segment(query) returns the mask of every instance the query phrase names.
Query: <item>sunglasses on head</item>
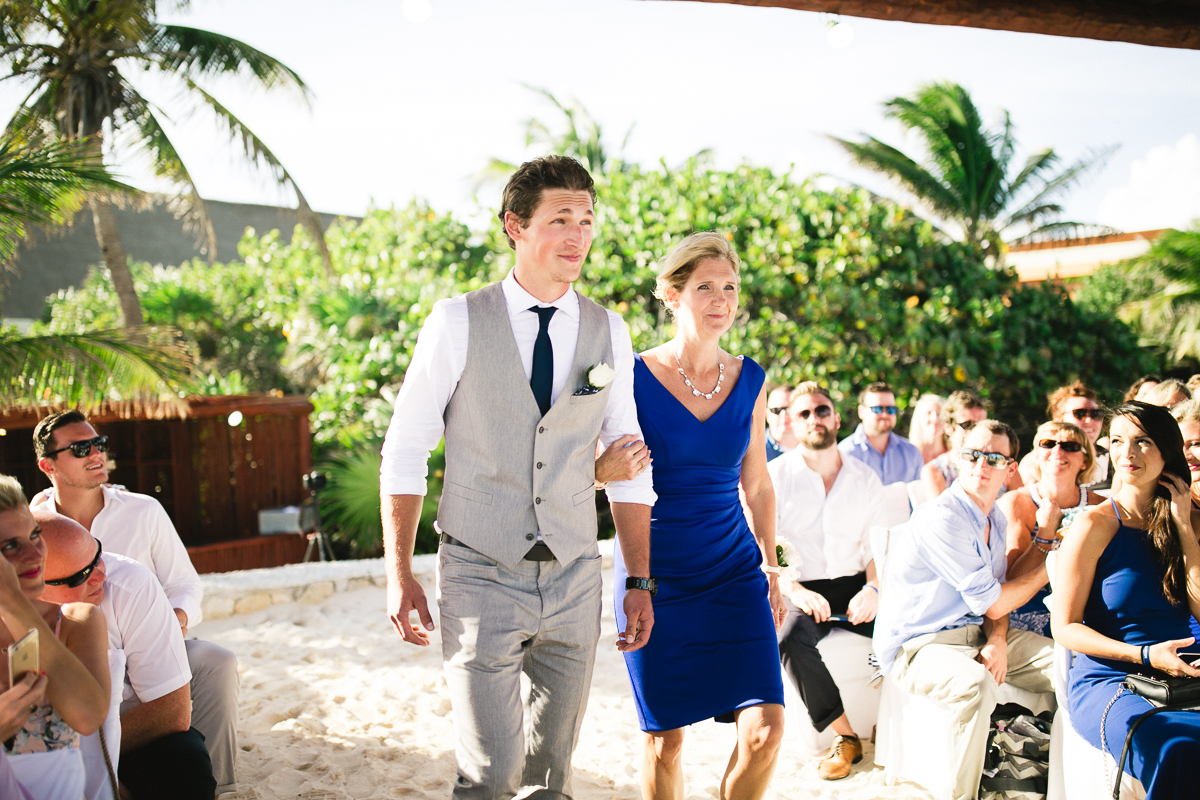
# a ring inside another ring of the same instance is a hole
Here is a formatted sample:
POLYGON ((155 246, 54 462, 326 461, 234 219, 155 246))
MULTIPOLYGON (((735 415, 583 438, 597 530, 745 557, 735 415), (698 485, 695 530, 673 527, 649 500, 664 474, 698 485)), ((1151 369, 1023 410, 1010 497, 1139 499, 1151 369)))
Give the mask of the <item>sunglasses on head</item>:
POLYGON ((1076 453, 1082 451, 1082 445, 1078 442, 1069 440, 1065 441, 1061 441, 1052 439, 1043 439, 1037 442, 1038 447, 1048 450, 1052 450, 1056 447, 1060 447, 1064 453, 1076 453))
POLYGON ((898 412, 898 407, 894 405, 889 406, 871 406, 867 408, 873 413, 879 415, 885 414, 895 416, 898 412))
POLYGON ((93 537, 97 545, 97 551, 95 556, 91 563, 86 567, 75 573, 65 578, 53 580, 45 580, 44 583, 50 586, 65 586, 69 588, 76 588, 86 582, 99 564, 102 554, 102 546, 99 540, 93 537))
POLYGON ((831 416, 833 412, 832 406, 822 404, 813 409, 804 409, 796 413, 797 417, 802 420, 806 420, 813 415, 820 419, 825 419, 831 416))
POLYGON ((1099 421, 1104 419, 1105 413, 1102 409, 1098 408, 1092 409, 1081 409, 1073 409, 1071 413, 1076 420, 1083 420, 1089 418, 1099 421))
POLYGON ((991 467, 997 469, 1004 467, 1013 460, 1011 457, 995 452, 986 452, 975 449, 964 448, 960 452, 960 456, 971 464, 976 463, 981 457, 991 467))
POLYGON ((47 457, 53 456, 65 451, 69 450, 74 457, 80 459, 88 457, 93 446, 100 453, 106 453, 108 449, 108 435, 101 435, 91 439, 74 442, 64 447, 46 453, 47 457))

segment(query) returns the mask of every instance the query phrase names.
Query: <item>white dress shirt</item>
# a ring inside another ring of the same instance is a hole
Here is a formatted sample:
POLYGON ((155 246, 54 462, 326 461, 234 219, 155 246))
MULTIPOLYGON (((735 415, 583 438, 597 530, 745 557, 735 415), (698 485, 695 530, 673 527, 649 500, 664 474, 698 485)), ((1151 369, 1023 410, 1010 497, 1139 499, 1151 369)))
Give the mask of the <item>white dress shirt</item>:
MULTIPOLYGON (((105 553, 117 553, 139 562, 156 576, 173 608, 186 612, 188 628, 196 627, 202 620, 202 584, 182 542, 165 510, 156 499, 115 486, 103 485, 104 507, 92 522, 90 533, 103 544, 105 553)), ((34 497, 31 507, 57 512, 52 489, 47 489, 34 497)))
MULTIPOLYGON (((444 411, 465 369, 468 340, 468 310, 465 295, 437 302, 424 323, 396 403, 382 450, 381 489, 385 495, 426 495, 427 462, 430 454, 444 436, 444 411)), ((527 379, 531 377, 534 345, 539 329, 539 316, 528 309, 535 306, 558 308, 548 324, 554 357, 554 378, 551 397, 552 404, 566 386, 574 360, 580 319, 579 298, 571 289, 552 303, 541 303, 520 286, 511 270, 502 283, 512 330, 527 379)), ((603 448, 627 433, 642 438, 633 395, 633 355, 630 335, 624 321, 616 313, 607 310, 615 374, 599 439, 603 448)), ((607 491, 609 501, 653 505, 656 499, 650 467, 630 481, 611 483, 607 491)))
POLYGON ((870 528, 883 524, 882 483, 872 468, 855 458, 841 456, 842 465, 827 496, 822 477, 808 466, 799 448, 772 460, 768 466, 776 496, 776 538, 786 539, 796 550, 797 558, 789 563, 800 581, 838 578, 863 573, 873 558, 870 546, 870 528))

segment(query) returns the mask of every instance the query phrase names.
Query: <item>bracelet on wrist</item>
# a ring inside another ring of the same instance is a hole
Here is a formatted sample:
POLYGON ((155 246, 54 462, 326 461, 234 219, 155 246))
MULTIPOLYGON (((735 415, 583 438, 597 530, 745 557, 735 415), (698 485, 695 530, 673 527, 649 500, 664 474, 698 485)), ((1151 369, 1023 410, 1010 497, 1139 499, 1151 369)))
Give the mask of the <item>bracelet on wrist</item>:
POLYGON ((1151 666, 1150 657, 1150 645, 1144 645, 1141 649, 1141 661, 1143 665, 1147 666, 1151 666))
POLYGON ((778 576, 782 569, 778 566, 773 566, 764 564, 761 568, 763 572, 772 575, 778 576))
POLYGON ((865 588, 867 588, 871 589, 876 592, 877 595, 879 593, 879 589, 871 584, 867 583, 866 585, 865 583, 865 588))

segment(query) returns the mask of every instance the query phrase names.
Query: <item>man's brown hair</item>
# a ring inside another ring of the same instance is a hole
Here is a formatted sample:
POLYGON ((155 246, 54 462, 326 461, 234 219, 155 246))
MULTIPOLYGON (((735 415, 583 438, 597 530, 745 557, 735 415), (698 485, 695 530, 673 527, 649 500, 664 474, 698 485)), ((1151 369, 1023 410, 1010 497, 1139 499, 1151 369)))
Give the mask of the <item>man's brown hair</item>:
POLYGON ((1081 397, 1092 401, 1096 401, 1096 393, 1077 379, 1071 384, 1059 388, 1047 396, 1048 403, 1047 412, 1049 420, 1056 420, 1059 415, 1059 407, 1067 400, 1074 397, 1081 397))
POLYGON ((999 435, 1006 436, 1009 442, 1010 450, 1010 457, 1014 460, 1018 459, 1020 452, 1020 444, 1018 436, 1012 427, 998 420, 989 419, 978 422, 972 431, 985 430, 994 435, 999 435))
POLYGON ((970 391, 960 390, 952 393, 947 399, 942 409, 941 418, 944 424, 953 424, 958 411, 966 409, 981 408, 986 410, 987 406, 979 396, 970 391))
POLYGON ((891 386, 885 382, 879 382, 877 381, 870 384, 859 393, 858 400, 859 405, 865 405, 865 399, 868 393, 891 393, 895 397, 895 393, 891 386))
POLYGON ((33 434, 33 441, 35 453, 38 459, 45 457, 50 450, 54 431, 67 425, 82 422, 87 422, 87 418, 82 412, 73 409, 52 414, 42 419, 35 428, 33 434))
MULTIPOLYGON (((586 169, 575 159, 564 156, 552 155, 525 162, 513 174, 505 187, 498 216, 503 226, 506 213, 511 212, 517 217, 522 228, 527 227, 540 202, 544 189, 560 189, 572 191, 587 191, 595 203, 596 195, 593 179, 586 169)), ((515 249, 515 241, 505 232, 510 248, 515 249)))

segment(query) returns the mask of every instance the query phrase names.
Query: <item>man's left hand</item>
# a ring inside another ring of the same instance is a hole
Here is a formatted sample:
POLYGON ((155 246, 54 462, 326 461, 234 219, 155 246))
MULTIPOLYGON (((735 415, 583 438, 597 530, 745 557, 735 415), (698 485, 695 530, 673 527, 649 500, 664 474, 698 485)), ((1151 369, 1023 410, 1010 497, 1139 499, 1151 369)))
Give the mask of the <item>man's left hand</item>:
POLYGON ((847 608, 847 615, 849 622, 856 625, 871 622, 876 617, 878 602, 878 592, 868 586, 864 586, 851 600, 847 608))
POLYGON ((1007 671, 1007 642, 1002 640, 994 641, 989 640, 981 650, 977 660, 983 664, 995 679, 998 685, 1005 682, 1007 671))
POLYGON ((173 609, 181 628, 183 637, 184 636, 185 638, 188 630, 188 618, 186 612, 181 609, 173 609))
POLYGON ((623 652, 631 652, 642 648, 648 641, 654 622, 652 599, 648 590, 632 589, 625 592, 623 608, 627 621, 625 632, 618 634, 617 649, 623 652))

